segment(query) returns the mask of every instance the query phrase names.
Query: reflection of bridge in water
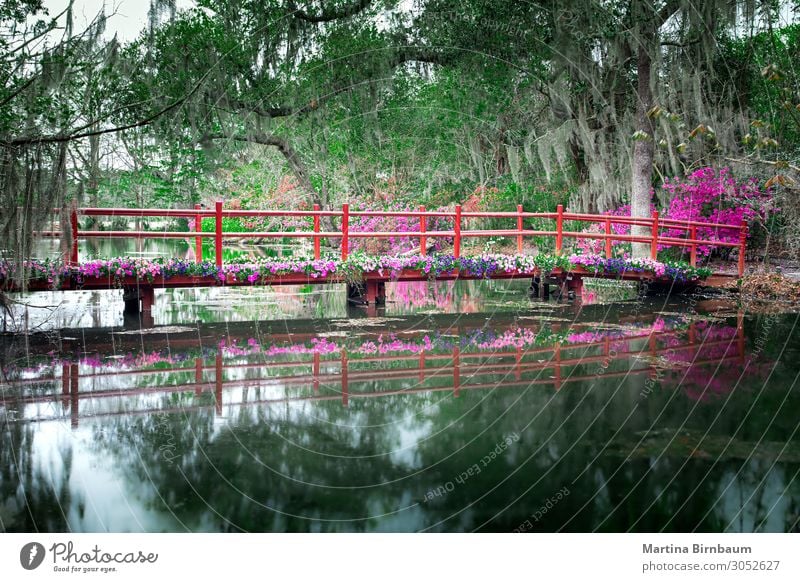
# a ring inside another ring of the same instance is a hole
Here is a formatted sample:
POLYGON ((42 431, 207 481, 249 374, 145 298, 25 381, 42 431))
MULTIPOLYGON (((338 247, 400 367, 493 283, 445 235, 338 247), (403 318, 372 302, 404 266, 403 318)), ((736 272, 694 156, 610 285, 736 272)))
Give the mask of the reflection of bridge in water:
POLYGON ((677 368, 687 374, 698 367, 734 362, 745 365, 743 317, 740 313, 737 326, 711 328, 702 322, 671 330, 660 329, 657 325, 642 329, 630 328, 563 334, 551 345, 536 345, 530 340, 537 335, 533 328, 507 327, 504 334, 485 342, 450 341, 450 345, 418 344, 397 340, 380 348, 370 340, 357 347, 338 345, 314 333, 286 335, 294 344, 265 349, 251 340, 247 348, 220 345, 217 353, 185 359, 177 366, 175 357, 143 359, 134 365, 166 364, 170 367, 85 372, 86 365, 68 361, 57 362, 51 375, 7 381, 0 402, 7 411, 16 410, 19 422, 69 420, 74 429, 82 419, 110 416, 185 412, 211 408, 221 417, 225 408, 299 402, 341 401, 344 407, 355 399, 449 391, 456 398, 464 391, 541 386, 558 390, 569 384, 596 380, 647 376, 656 382, 666 370, 677 368), (103 407, 97 403, 122 398, 160 396, 174 398, 184 393, 194 401, 181 406, 166 406, 153 400, 147 408, 103 407), (126 377, 145 385, 167 380, 172 383, 158 386, 94 389, 98 384, 119 383, 126 377), (225 362, 225 351, 233 358, 259 357, 258 362, 225 362), (409 386, 397 389, 380 389, 390 381, 409 381, 409 386), (50 382, 51 388, 48 394, 35 394, 38 385, 50 382), (285 354, 292 358, 286 361, 264 361, 285 354), (613 363, 629 362, 622 370, 613 363), (298 389, 296 394, 287 393, 288 389, 298 389))

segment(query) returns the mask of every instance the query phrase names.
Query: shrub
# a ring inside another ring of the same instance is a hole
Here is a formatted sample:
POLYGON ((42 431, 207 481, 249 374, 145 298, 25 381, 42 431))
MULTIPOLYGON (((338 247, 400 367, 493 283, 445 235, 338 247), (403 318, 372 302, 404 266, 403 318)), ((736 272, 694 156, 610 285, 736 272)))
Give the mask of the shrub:
MULTIPOLYGON (((724 242, 739 242, 739 225, 744 221, 749 224, 767 221, 776 210, 770 189, 760 189, 756 178, 736 182, 729 168, 717 170, 707 166, 694 172, 684 179, 666 180, 662 187, 670 195, 670 204, 661 216, 672 220, 731 225, 730 229, 708 226, 697 227, 697 238, 724 242)), ((576 247, 581 254, 597 254, 604 250, 604 242, 599 239, 577 239, 576 247)), ((669 228, 662 230, 661 235, 673 238, 689 238, 689 231, 683 228, 669 228)), ((711 244, 697 246, 697 254, 702 257, 708 257, 717 250, 725 248, 711 244)), ((613 240, 614 255, 626 255, 631 244, 613 240)), ((614 234, 626 235, 630 233, 631 226, 611 223, 614 234)), ((605 214, 611 216, 630 216, 630 206, 626 205, 605 214)), ((583 232, 604 233, 604 223, 593 223, 583 232)), ((659 250, 675 248, 677 256, 686 252, 687 248, 671 245, 659 245, 659 250)))

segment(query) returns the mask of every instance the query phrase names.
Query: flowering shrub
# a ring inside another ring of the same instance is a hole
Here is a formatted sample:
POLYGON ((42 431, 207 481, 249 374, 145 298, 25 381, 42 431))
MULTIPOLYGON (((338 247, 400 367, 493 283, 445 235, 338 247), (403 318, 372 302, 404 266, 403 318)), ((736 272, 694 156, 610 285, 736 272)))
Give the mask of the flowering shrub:
MULTIPOLYGON (((604 252, 605 242, 603 239, 577 239, 576 244, 577 250, 583 254, 600 254, 604 252)), ((604 214, 613 217, 631 217, 631 205, 624 205, 614 210, 605 212, 604 214)), ((631 231, 631 225, 616 223, 612 221, 610 225, 612 234, 621 235, 629 235, 631 231)), ((630 249, 630 244, 617 240, 612 240, 613 255, 624 255, 623 249, 630 249)), ((605 234, 605 225, 602 223, 593 223, 582 231, 593 234, 605 234)), ((651 203, 651 212, 655 210, 655 206, 651 203)))
MULTIPOLYGON (((755 178, 740 182, 736 181, 727 167, 718 171, 707 166, 694 172, 684 179, 666 180, 662 188, 669 193, 671 201, 668 207, 662 214, 662 218, 681 221, 690 221, 710 224, 714 223, 732 225, 728 228, 698 226, 696 238, 724 242, 738 242, 740 234, 739 227, 742 221, 749 223, 760 220, 765 221, 775 210, 769 190, 761 190, 755 178)), ((598 254, 604 251, 603 239, 578 239, 576 247, 583 254, 598 254)), ((669 228, 661 231, 661 236, 676 238, 689 238, 689 231, 683 228, 669 228)), ((630 225, 612 223, 612 232, 619 235, 629 235, 631 230, 630 225)), ((631 216, 631 210, 628 204, 605 214, 612 216, 631 216)), ((709 256, 716 248, 714 244, 697 246, 698 256, 709 256)), ((604 233, 604 223, 593 223, 583 231, 594 234, 604 233)), ((612 247, 616 247, 614 254, 619 254, 620 249, 627 249, 630 245, 621 241, 612 241, 612 247)), ((669 249, 673 245, 659 245, 659 250, 669 249)))
POLYGON ((620 258, 616 257, 608 258, 596 254, 588 255, 575 254, 569 257, 570 264, 574 266, 581 266, 591 273, 600 274, 647 273, 659 278, 666 278, 681 282, 707 277, 711 274, 711 269, 704 267, 692 267, 684 262, 670 261, 662 262, 647 258, 620 258))
MULTIPOLYGON (((770 192, 760 190, 755 177, 738 184, 727 167, 716 172, 713 168, 707 167, 696 171, 684 180, 665 181, 663 187, 671 196, 671 202, 666 214, 669 219, 710 223, 728 224, 737 228, 721 229, 713 227, 698 227, 697 232, 698 238, 719 240, 725 242, 739 242, 739 225, 744 221, 749 223, 758 220, 766 220, 769 213, 774 212, 770 192)), ((664 234, 669 237, 686 238, 689 234, 683 229, 668 229, 664 234)), ((703 245, 697 248, 698 255, 707 256, 714 250, 714 245, 703 245)))
POLYGON ((71 270, 61 262, 47 260, 42 261, 30 260, 23 261, 21 264, 6 260, 0 260, 0 283, 5 281, 27 277, 34 280, 45 280, 49 283, 55 285, 61 279, 66 276, 70 276, 71 270))
MULTIPOLYGON (((406 216, 379 217, 373 216, 350 216, 349 232, 371 233, 376 232, 398 232, 397 236, 387 238, 359 237, 350 239, 348 249, 353 252, 365 252, 373 255, 380 254, 396 255, 419 249, 419 237, 402 236, 407 232, 420 232, 420 221, 418 217, 406 216)), ((378 209, 374 203, 360 202, 351 205, 351 211, 364 212, 368 211, 399 212, 417 212, 418 209, 396 201, 383 201, 378 209)), ((445 231, 453 229, 453 220, 445 217, 427 217, 426 222, 426 231, 445 231)), ((452 239, 437 237, 428 239, 434 250, 439 250, 452 239)), ((433 211, 446 211, 445 207, 433 211)))
MULTIPOLYGON (((708 276, 711 270, 705 268, 693 268, 683 263, 660 262, 646 259, 605 258, 599 255, 574 255, 570 256, 485 254, 471 257, 456 257, 446 254, 427 255, 373 256, 357 253, 350 256, 346 261, 330 258, 315 259, 289 258, 264 259, 252 262, 230 263, 220 267, 208 262, 196 263, 179 259, 163 259, 119 258, 90 260, 73 269, 56 262, 32 262, 25 263, 34 279, 45 280, 57 289, 62 280, 73 280, 78 286, 88 279, 108 279, 120 284, 131 278, 151 282, 178 276, 211 277, 220 282, 267 283, 274 277, 288 275, 304 275, 310 278, 346 280, 360 280, 366 272, 395 277, 405 269, 419 271, 433 278, 444 273, 457 272, 463 276, 483 278, 506 274, 532 274, 537 271, 550 272, 557 268, 569 271, 579 266, 594 274, 640 273, 682 281, 708 276)), ((9 274, 14 274, 14 264, 0 261, 0 283, 10 279, 9 274)))
POLYGON ((118 280, 128 277, 132 277, 150 282, 162 278, 167 279, 177 276, 212 276, 220 278, 219 270, 214 263, 206 262, 197 263, 180 259, 171 259, 113 258, 111 259, 97 259, 85 262, 72 271, 71 275, 79 284, 88 278, 108 278, 118 280))

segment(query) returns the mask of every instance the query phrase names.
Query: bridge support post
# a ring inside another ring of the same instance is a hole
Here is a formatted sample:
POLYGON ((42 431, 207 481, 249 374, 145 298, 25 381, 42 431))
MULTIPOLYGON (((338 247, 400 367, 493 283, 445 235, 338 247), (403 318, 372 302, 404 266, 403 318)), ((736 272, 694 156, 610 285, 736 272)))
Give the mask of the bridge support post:
POLYGON ((529 293, 531 297, 543 298, 544 299, 549 299, 550 295, 550 284, 548 281, 546 276, 534 276, 531 282, 531 285, 529 289, 529 293))
POLYGON ((368 281, 366 284, 366 299, 369 304, 380 305, 384 305, 386 300, 385 285, 385 281, 368 281))
POLYGON ((583 282, 581 276, 572 275, 571 278, 567 278, 567 294, 569 299, 581 299, 583 294, 583 282))
POLYGON ((532 297, 539 297, 540 282, 540 278, 538 276, 534 276, 531 280, 531 284, 529 290, 529 295, 532 297))
POLYGON ((365 292, 364 283, 347 283, 346 287, 347 295, 347 299, 348 303, 359 305, 365 305, 365 297, 364 299, 365 292))
POLYGON ((368 280, 360 283, 348 283, 347 290, 348 302, 364 305, 385 305, 385 281, 380 281, 368 280))
POLYGON ((73 429, 77 429, 79 425, 79 369, 78 364, 70 364, 69 372, 70 376, 69 384, 70 388, 70 405, 71 427, 73 429))
POLYGON ((139 286, 126 288, 123 291, 124 310, 123 311, 124 315, 129 316, 140 317, 140 322, 142 327, 152 327, 154 324, 152 313, 154 302, 154 287, 139 286))

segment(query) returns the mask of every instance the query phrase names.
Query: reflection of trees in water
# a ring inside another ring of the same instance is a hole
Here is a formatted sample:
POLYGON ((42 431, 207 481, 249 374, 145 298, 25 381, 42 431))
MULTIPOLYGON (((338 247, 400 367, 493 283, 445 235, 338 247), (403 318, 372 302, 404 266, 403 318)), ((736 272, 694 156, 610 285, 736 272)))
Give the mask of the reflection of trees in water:
MULTIPOLYGON (((572 495, 535 525, 540 530, 622 531, 747 529, 762 522, 767 530, 790 529, 797 504, 766 513, 784 495, 797 498, 798 485, 790 479, 799 466, 797 460, 773 466, 775 460, 743 456, 733 426, 752 401, 734 394, 727 407, 701 406, 666 392, 655 394, 629 418, 631 407, 640 397, 637 383, 602 380, 594 386, 586 385, 563 391, 554 397, 551 390, 534 387, 518 391, 464 392, 455 400, 449 392, 351 400, 348 409, 335 402, 232 408, 226 425, 215 426, 211 411, 171 414, 169 435, 156 416, 116 417, 102 445, 120 458, 119 468, 128 484, 152 480, 153 486, 182 521, 195 528, 272 531, 408 529, 466 530, 478 528, 507 531, 516 527, 560 487, 569 486, 572 495), (640 436, 657 434, 685 424, 685 428, 703 434, 711 426, 711 437, 731 441, 730 452, 712 449, 713 459, 700 448, 687 454, 680 435, 657 442, 640 436), (451 481, 486 456, 511 432, 520 433, 520 440, 447 494, 424 503, 425 493, 451 481), (177 457, 172 465, 165 462, 161 451, 171 438, 177 457), (417 503, 421 504, 394 516, 376 517, 417 503), (744 526, 735 521, 744 502, 744 526)), ((783 433, 761 416, 747 430, 773 440, 783 433)), ((762 404, 774 414, 779 405, 777 397, 762 404)), ((367 389, 399 388, 393 382, 383 382, 367 389)), ((797 452, 796 439, 788 447, 797 452)))
POLYGON ((14 531, 41 532, 65 530, 65 513, 71 510, 82 513, 85 507, 82 498, 74 496, 69 484, 73 459, 70 447, 60 447, 60 463, 48 464, 49 459, 42 459, 35 449, 34 440, 37 430, 35 425, 9 421, 4 413, 0 418, 0 425, 4 428, 0 442, 0 507, 0 531, 7 532, 14 531))
MULTIPOLYGON (((125 401, 127 410, 186 406, 173 413, 122 414, 95 420, 92 447, 96 455, 109 456, 131 503, 174 517, 195 530, 309 531, 368 530, 513 530, 560 489, 568 486, 571 494, 548 511, 532 529, 544 531, 649 531, 790 530, 797 521, 800 486, 794 476, 800 467, 800 444, 796 435, 798 396, 791 388, 797 370, 791 357, 775 366, 769 381, 760 362, 751 363, 749 384, 700 400, 685 397, 689 387, 715 377, 717 366, 692 364, 695 360, 726 356, 725 347, 710 345, 675 360, 649 394, 641 395, 646 373, 601 379, 598 361, 589 361, 564 370, 561 391, 551 386, 503 387, 514 378, 513 362, 507 371, 473 379, 464 373, 458 398, 453 397, 451 374, 445 373, 427 380, 425 386, 449 388, 444 391, 362 398, 362 394, 419 387, 413 379, 352 382, 348 407, 342 406, 339 383, 323 384, 320 394, 332 396, 331 401, 222 406, 223 418, 216 417, 211 393, 131 396, 125 401), (481 461, 512 432, 521 437, 484 466, 481 461), (452 489, 425 502, 426 493, 450 483, 452 489), (481 471, 458 484, 456 478, 477 463, 481 471), (495 390, 468 390, 471 381, 497 385, 495 390), (568 383, 569 375, 590 377, 579 383, 568 383)), ((65 451, 65 468, 52 487, 32 444, 35 425, 10 423, 0 458, 4 528, 60 531, 67 527, 58 507, 75 512, 80 503, 68 490, 72 450, 65 451), (32 517, 26 517, 18 503, 21 487, 33 494, 32 517), (12 452, 21 458, 22 474, 14 474, 12 452)), ((614 349, 648 352, 648 338, 614 337, 614 349)), ((623 373, 642 366, 641 359, 611 360, 604 372, 623 373)), ((275 397, 274 386, 243 387, 243 400, 275 397)), ((734 339, 723 325, 713 331, 700 339, 734 339)), ((547 379, 552 369, 522 373, 524 381, 547 379)), ((603 354, 600 345, 577 350, 586 358, 603 354)), ((310 393, 310 387, 282 388, 286 396, 310 393)), ((351 371, 369 366, 353 357, 351 371)), ((659 345, 672 345, 671 336, 659 336, 659 345)), ((777 326, 774 333, 786 338, 790 332, 777 326)), ((192 379, 183 372, 174 376, 180 382, 192 379)))
POLYGON ((502 301, 523 309, 528 302, 527 287, 530 281, 524 280, 466 280, 464 281, 437 281, 433 282, 423 281, 397 283, 387 286, 387 301, 392 307, 392 312, 411 313, 421 309, 437 309, 449 313, 457 313, 461 314, 477 312, 489 302, 495 310, 501 306, 496 303, 502 301))
POLYGON ((172 289, 164 291, 168 299, 156 301, 160 310, 156 320, 160 324, 195 322, 236 321, 256 321, 266 319, 279 319, 313 315, 317 317, 342 317, 347 315, 346 295, 342 286, 323 285, 306 286, 242 287, 172 289))

